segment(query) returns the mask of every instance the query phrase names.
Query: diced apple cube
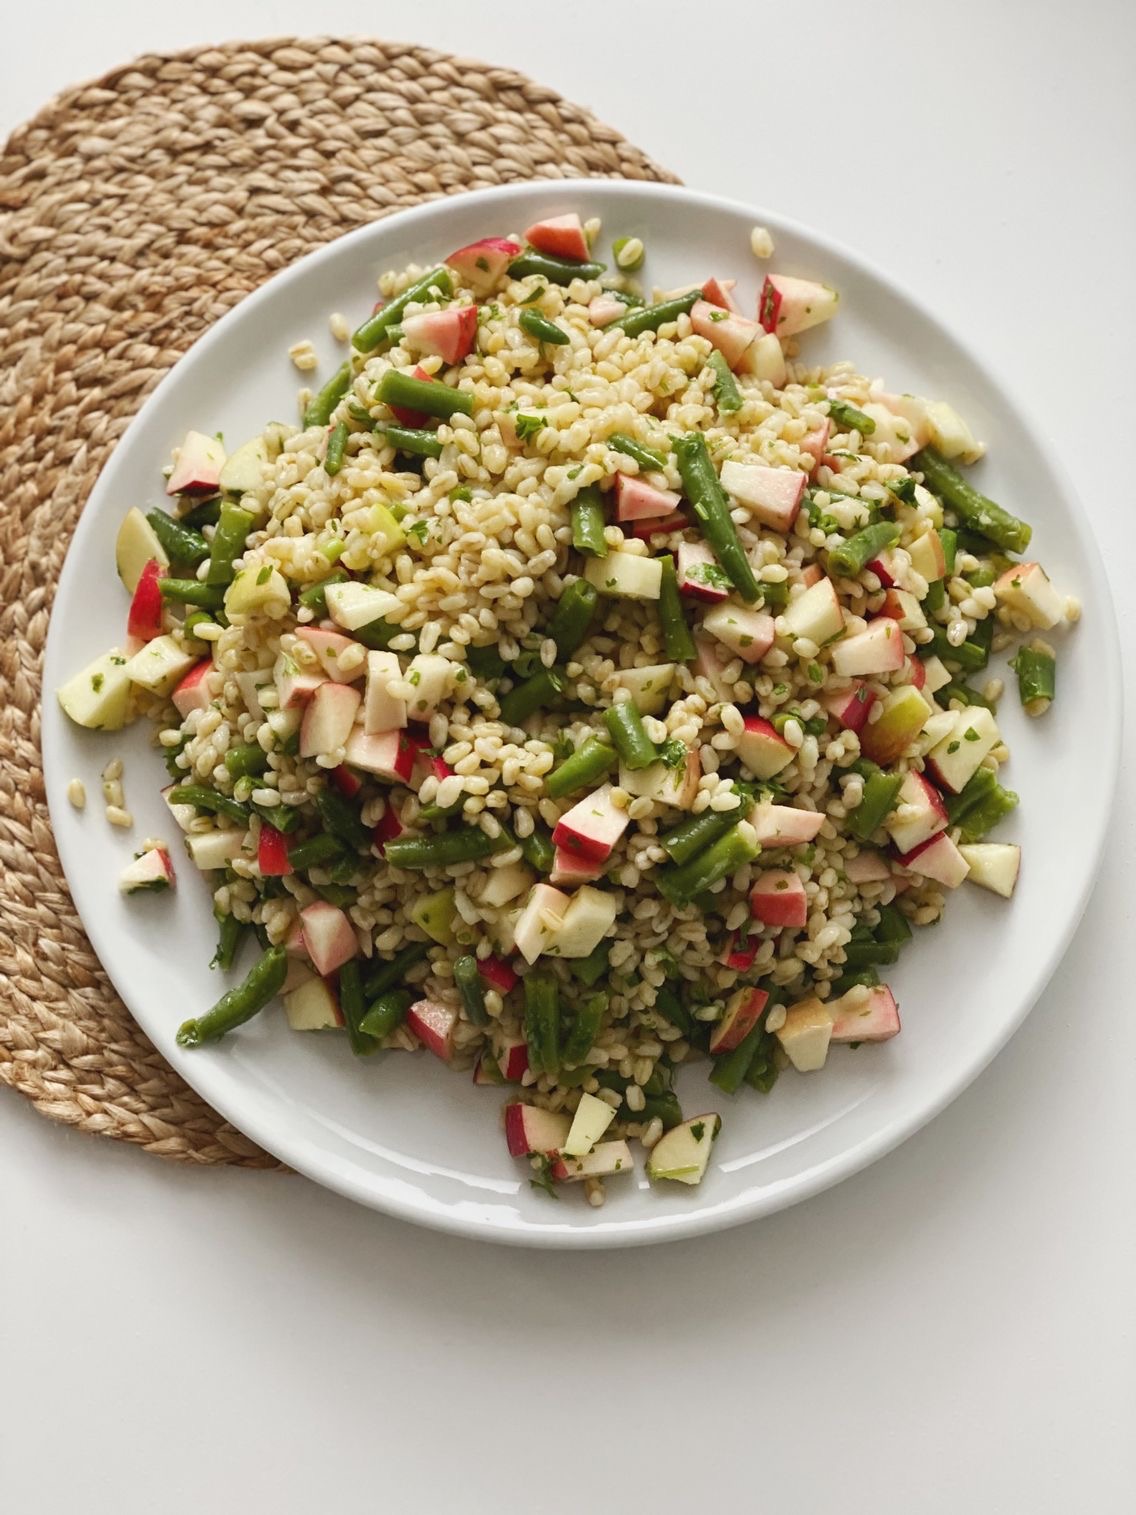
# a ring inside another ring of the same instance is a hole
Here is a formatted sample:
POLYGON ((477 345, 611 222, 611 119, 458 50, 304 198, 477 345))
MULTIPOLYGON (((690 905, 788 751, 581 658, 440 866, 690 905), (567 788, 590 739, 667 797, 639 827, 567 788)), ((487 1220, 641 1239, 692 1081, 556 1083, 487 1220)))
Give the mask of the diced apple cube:
POLYGON ((860 732, 866 723, 872 706, 875 702, 876 696, 874 691, 857 682, 852 688, 834 695, 824 698, 822 702, 827 711, 837 720, 843 729, 860 732))
POLYGON ((715 607, 704 617, 703 628, 745 661, 751 663, 759 662, 772 645, 774 638, 774 618, 768 614, 729 600, 715 607))
POLYGON ((801 929, 807 924, 808 902, 804 884, 794 871, 767 868, 759 874, 750 895, 752 915, 766 925, 780 928, 801 929))
POLYGON ((414 694, 408 702, 408 713, 411 719, 420 722, 427 721, 451 690, 459 666, 437 653, 418 653, 411 660, 406 673, 406 682, 413 686, 414 694))
MULTIPOLYGON (((843 628, 843 614, 835 588, 830 579, 823 577, 797 597, 791 598, 782 615, 784 634, 788 639, 806 638, 820 646, 841 635, 843 628)), ((845 673, 844 669, 838 668, 838 672, 845 673)), ((853 673, 863 670, 847 670, 853 673)))
POLYGON ((163 572, 169 568, 169 560, 150 523, 138 507, 131 507, 121 523, 116 537, 115 558, 117 572, 127 592, 133 595, 146 565, 154 560, 163 572))
POLYGON ((791 529, 799 511, 807 480, 806 474, 798 469, 772 467, 754 463, 745 463, 730 459, 721 466, 720 482, 728 494, 748 507, 757 520, 781 532, 787 532, 791 529))
POLYGON ((617 472, 615 480, 616 519, 622 521, 657 518, 667 515, 678 507, 682 497, 673 491, 655 488, 640 477, 617 472))
POLYGON ((553 831, 552 838, 554 845, 596 862, 606 862, 629 824, 628 811, 616 807, 611 799, 613 786, 609 783, 583 798, 562 815, 553 831))
POLYGON ((191 711, 206 709, 212 701, 212 697, 209 677, 213 670, 213 664, 210 658, 201 660, 184 675, 172 691, 171 700, 183 719, 189 715, 191 711))
POLYGON ((662 566, 660 560, 615 549, 604 558, 589 558, 584 577, 602 594, 613 597, 658 600, 660 593, 662 566))
POLYGON ((241 495, 257 489, 262 482, 264 470, 268 462, 268 450, 264 437, 258 436, 243 444, 227 458, 219 474, 219 487, 225 493, 241 495))
POLYGON ((817 1071, 825 1065, 834 1022, 824 1004, 816 998, 807 998, 788 1008, 785 1020, 775 1034, 794 1068, 799 1072, 817 1071))
POLYGON ((186 850, 196 867, 205 873, 227 867, 235 857, 243 856, 247 832, 235 829, 219 829, 206 832, 189 834, 185 839, 186 850))
POLYGON ((452 946, 454 942, 453 924, 456 912, 456 908, 453 888, 448 886, 420 897, 413 905, 410 912, 412 921, 433 940, 444 946, 452 946))
POLYGON ((619 669, 614 677, 617 688, 628 690, 641 715, 656 715, 666 704, 669 691, 674 679, 676 665, 671 663, 619 669))
POLYGON ((945 458, 959 457, 965 463, 973 463, 983 455, 985 448, 975 437, 967 424, 952 406, 943 401, 925 402, 926 426, 929 440, 945 458))
POLYGON ((318 686, 305 709, 301 726, 299 752, 301 757, 308 758, 331 754, 347 745, 362 698, 360 691, 351 685, 327 681, 318 686))
POLYGON ((397 655, 388 651, 369 651, 366 660, 366 690, 363 709, 363 729, 366 734, 372 735, 405 727, 407 723, 407 708, 405 700, 393 696, 388 692, 391 680, 402 680, 402 669, 397 655))
POLYGON ((635 1170, 630 1148, 625 1140, 613 1140, 599 1144, 584 1156, 571 1156, 563 1155, 552 1163, 552 1177, 557 1181, 579 1181, 591 1177, 609 1177, 620 1173, 629 1174, 635 1170))
POLYGON ((344 1024, 337 997, 330 986, 320 977, 309 977, 296 987, 283 993, 282 999, 286 1017, 290 1028, 295 1031, 315 1031, 340 1027, 344 1024))
POLYGON ((329 614, 336 623, 348 631, 355 631, 380 618, 385 618, 398 609, 401 603, 393 593, 374 586, 349 581, 326 586, 325 596, 329 614))
POLYGON ((508 266, 521 252, 520 244, 510 239, 486 238, 459 249, 447 257, 446 262, 475 294, 483 296, 491 292, 502 278, 508 266))
POLYGON ((618 911, 618 903, 615 895, 584 884, 571 898, 555 930, 552 947, 556 954, 564 958, 586 958, 613 929, 618 911))
POLYGON ((985 758, 1001 738, 994 715, 983 706, 972 706, 957 712, 953 728, 928 753, 926 763, 928 769, 941 785, 958 794, 981 765, 985 758))
POLYGON ((777 847, 803 845, 814 840, 824 825, 825 817, 823 813, 789 806, 758 802, 751 810, 750 819, 760 845, 767 850, 777 847))
POLYGON ((846 857, 843 863, 843 869, 849 881, 855 883, 862 883, 884 881, 891 877, 891 869, 886 859, 880 853, 868 850, 859 852, 851 857, 846 857))
POLYGON ((622 301, 606 295, 600 295, 591 300, 588 306, 589 323, 593 326, 599 328, 605 327, 626 314, 627 308, 622 301))
MULTIPOLYGON (((569 1115, 550 1111, 537 1106, 515 1102, 506 1105, 504 1109, 505 1134, 510 1155, 520 1157, 535 1153, 558 1153, 569 1138, 571 1123, 569 1115)), ((614 1112, 604 1105, 612 1116, 614 1112)))
POLYGON ((61 686, 57 693, 60 706, 73 722, 84 728, 111 731, 121 730, 127 724, 132 684, 127 670, 129 661, 120 649, 113 647, 61 686))
POLYGON ((726 599, 729 591, 729 580, 717 561, 711 548, 703 542, 681 542, 678 547, 676 571, 680 591, 694 598, 713 603, 726 599))
POLYGON ((913 540, 907 548, 913 569, 929 583, 943 578, 946 571, 946 561, 941 539, 937 530, 932 529, 913 540))
POLYGON ((749 715, 744 718, 743 733, 737 738, 736 749, 739 758, 757 779, 771 779, 795 758, 795 750, 776 730, 770 722, 759 716, 749 715))
POLYGON ((658 762, 639 770, 631 770, 621 765, 619 773, 619 786, 635 797, 647 797, 659 803, 682 809, 690 808, 697 793, 701 770, 698 751, 690 750, 684 763, 674 765, 658 762))
POLYGON ((957 847, 943 831, 908 852, 898 856, 898 861, 903 867, 924 877, 937 881, 949 888, 955 888, 965 879, 969 871, 969 866, 957 847))
POLYGON ((945 687, 952 682, 952 677, 941 660, 935 655, 930 655, 922 659, 924 671, 924 682, 923 687, 928 694, 932 694, 945 687))
POLYGON ((880 614, 884 617, 895 620, 903 631, 912 631, 924 628, 927 622, 918 599, 910 592, 892 588, 887 591, 880 614))
POLYGON ((895 671, 903 666, 906 656, 902 631, 895 620, 887 616, 881 616, 869 623, 866 629, 839 642, 832 650, 832 661, 835 672, 842 677, 868 676, 895 671))
POLYGON ((357 954, 358 944, 353 926, 343 910, 325 901, 318 900, 302 908, 300 913, 305 947, 318 973, 322 976, 332 973, 357 954))
POLYGON ((833 1021, 831 1040, 838 1043, 883 1042, 897 1035, 901 1028, 898 1006, 890 989, 885 984, 867 988, 867 992, 855 989, 837 999, 828 1002, 826 1008, 833 1021))
POLYGON ((831 429, 831 423, 826 416, 798 442, 798 448, 812 460, 809 470, 810 474, 821 461, 826 452, 831 429))
POLYGON ((560 1144, 564 1155, 572 1157, 582 1157, 589 1153, 598 1143, 615 1117, 615 1112, 612 1107, 592 1094, 584 1092, 573 1118, 567 1138, 560 1144))
POLYGON ((708 1166, 714 1143, 720 1131, 721 1121, 718 1114, 712 1112, 696 1116, 675 1126, 663 1135, 650 1151, 646 1165, 648 1177, 654 1181, 673 1181, 692 1186, 700 1183, 708 1166))
POLYGON ((184 493, 212 493, 219 488, 221 474, 225 461, 224 447, 218 438, 190 430, 178 451, 178 456, 167 482, 166 493, 171 496, 184 493))
POLYGON ((496 908, 506 905, 528 891, 536 881, 533 871, 520 861, 489 869, 487 881, 480 894, 480 903, 496 908))
POLYGON ((999 843, 977 843, 959 846, 958 850, 969 868, 968 880, 1007 899, 1013 894, 1020 868, 1021 849, 1018 845, 999 843))
POLYGON ((156 847, 145 851, 124 868, 119 876, 119 889, 123 894, 130 895, 140 892, 164 892, 174 887, 176 880, 171 858, 164 847, 156 847))
POLYGON ((404 316, 401 322, 406 345, 414 351, 440 356, 448 366, 462 362, 474 346, 477 330, 478 314, 476 305, 454 306, 437 311, 422 312, 404 316))
POLYGON ((758 301, 758 319, 766 331, 783 338, 803 331, 830 319, 838 307, 839 295, 834 289, 814 281, 790 276, 769 274, 765 279, 758 301))
POLYGON ((454 1034, 459 1017, 457 1008, 424 998, 413 1003, 408 1009, 406 1015, 406 1025, 426 1049, 444 1061, 451 1062, 454 1051, 454 1034))
POLYGON ((922 775, 912 771, 905 776, 898 795, 896 807, 885 823, 885 828, 899 852, 907 853, 947 827, 948 821, 947 811, 940 792, 922 775))
POLYGON ((414 762, 415 750, 402 728, 376 733, 366 733, 360 726, 351 730, 346 744, 344 756, 347 763, 391 783, 407 783, 410 779, 414 762))
POLYGON ((758 1022, 766 1007, 769 997, 768 992, 756 986, 742 986, 732 994, 726 1004, 722 1019, 712 1026, 709 1041, 709 1050, 711 1055, 734 1050, 745 1038, 758 1022))
POLYGON ((241 569, 226 589, 224 597, 225 614, 232 620, 262 614, 276 617, 285 613, 290 605, 290 592, 287 581, 277 568, 261 565, 241 569))
POLYGON ((125 672, 130 681, 156 694, 166 695, 198 661, 197 654, 184 650, 170 633, 150 640, 126 663, 125 672))
POLYGON ((860 734, 861 750, 864 755, 882 766, 888 766, 900 757, 915 739, 932 713, 932 707, 923 694, 909 684, 892 690, 879 705, 880 717, 867 723, 860 734))
POLYGON ((783 349, 779 337, 772 334, 759 335, 743 355, 738 368, 738 372, 747 373, 760 380, 768 382, 775 388, 783 388, 787 379, 787 368, 783 349))
POLYGON ((694 667, 696 674, 709 684, 713 693, 713 697, 722 702, 729 702, 733 700, 733 686, 724 678, 723 665, 715 644, 699 636, 694 637, 696 652, 694 667))
POLYGON ((548 884, 535 884, 514 925, 512 936, 517 951, 531 964, 554 943, 556 934, 570 903, 570 897, 548 884))
POLYGON ((539 251, 551 256, 576 261, 588 261, 590 253, 587 240, 578 212, 572 212, 561 216, 545 218, 534 223, 524 231, 523 235, 528 243, 539 251))
POLYGON ((562 847, 555 847, 553 864, 549 874, 549 881, 556 886, 574 887, 580 884, 594 882, 602 878, 607 866, 606 861, 592 861, 562 847))
POLYGON ((710 342, 721 354, 731 369, 739 370, 747 351, 762 333, 757 323, 704 301, 697 301, 690 311, 690 320, 693 331, 710 342))
POLYGON ((998 601, 1013 613, 1027 618, 1032 626, 1041 629, 1051 629, 1064 618, 1064 603, 1039 563, 1020 563, 1006 570, 995 582, 994 589, 998 601))

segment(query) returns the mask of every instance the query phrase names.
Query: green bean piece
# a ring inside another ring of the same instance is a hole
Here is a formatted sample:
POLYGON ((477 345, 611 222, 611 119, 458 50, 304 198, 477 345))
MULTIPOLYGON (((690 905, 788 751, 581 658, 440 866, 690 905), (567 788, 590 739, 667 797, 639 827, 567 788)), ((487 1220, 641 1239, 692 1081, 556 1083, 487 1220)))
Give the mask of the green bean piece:
POLYGON ((248 928, 246 923, 239 920, 233 915, 220 913, 215 906, 214 917, 219 927, 218 945, 209 966, 227 971, 232 967, 238 950, 245 937, 248 928))
POLYGON ((539 343, 557 346, 570 344, 570 336, 558 325, 534 310, 526 309, 521 311, 518 321, 522 329, 539 343))
POLYGON ((158 580, 159 589, 163 598, 197 606, 210 611, 218 610, 223 606, 224 593, 222 588, 194 579, 184 579, 163 577, 158 580))
POLYGON ((472 416, 475 398, 471 391, 452 387, 440 381, 420 379, 402 370, 391 368, 383 375, 377 390, 377 398, 383 403, 402 409, 413 410, 443 421, 456 413, 472 416))
POLYGON ((660 1094, 645 1096, 642 1110, 637 1112, 631 1110, 629 1106, 622 1107, 619 1113, 622 1120, 646 1124, 658 1117, 666 1131, 683 1122, 683 1113, 677 1097, 673 1092, 668 1091, 660 1094))
POLYGON ((974 631, 970 637, 957 646, 950 643, 945 628, 938 625, 933 626, 930 650, 946 663, 955 665, 965 673, 977 672, 986 666, 989 660, 994 624, 993 616, 977 623, 974 631))
POLYGON ((214 613, 206 610, 194 609, 185 615, 182 624, 183 634, 187 637, 197 637, 196 629, 199 624, 213 623, 214 613))
POLYGON ((709 1075, 709 1080, 725 1093, 732 1094, 736 1093, 744 1081, 757 1052, 764 1033, 761 1022, 755 1024, 736 1048, 715 1058, 713 1068, 709 1075))
POLYGON ((349 433, 346 422, 340 421, 331 429, 326 447, 323 465, 325 473, 330 476, 337 475, 343 464, 345 449, 349 433))
POLYGON ((653 1007, 667 1021, 678 1028, 688 1038, 695 1030, 695 1021, 675 990, 668 984, 663 984, 657 991, 653 1007))
POLYGON ((900 948, 899 942, 877 942, 869 937, 858 939, 854 937, 844 947, 845 963, 848 968, 855 969, 870 966, 890 966, 898 960, 900 948))
POLYGON ((965 706, 981 706, 993 712, 996 708, 995 702, 963 682, 955 681, 935 691, 934 699, 945 708, 949 708, 951 700, 957 700, 965 706))
POLYGON ((169 790, 168 801, 172 804, 188 804, 201 811, 223 815, 244 825, 248 824, 250 814, 249 807, 227 795, 198 784, 184 784, 169 790))
POLYGON ((379 650, 387 648, 394 637, 400 634, 402 628, 379 617, 350 633, 354 639, 370 649, 379 650))
POLYGON ((1016 671, 1021 705, 1031 715, 1044 713, 1055 698, 1056 664, 1053 653, 1035 643, 1020 648, 1010 666, 1016 671))
POLYGON ((604 720, 621 761, 633 772, 645 768, 659 759, 659 750, 647 734, 639 710, 631 699, 620 701, 604 711, 604 720))
POLYGON ((177 520, 161 510, 156 509, 147 513, 146 518, 171 562, 182 563, 195 567, 210 555, 209 544, 199 532, 185 525, 183 521, 177 520))
POLYGON ((772 1056, 773 1042, 770 1037, 760 1045, 745 1078, 746 1085, 763 1093, 768 1093, 776 1082, 780 1071, 772 1056))
POLYGON ((606 557, 608 550, 605 535, 606 520, 602 493, 594 486, 587 486, 579 492, 572 502, 570 509, 573 545, 576 550, 600 557, 606 557))
POLYGON ((956 530, 946 527, 941 527, 938 532, 944 557, 946 579, 953 576, 955 572, 959 543, 959 534, 956 530))
POLYGON ((569 966, 574 976, 589 987, 593 987, 608 972, 610 953, 612 942, 610 938, 603 938, 586 958, 569 960, 569 966))
POLYGON ((689 662, 695 658, 697 650, 691 633, 686 621, 673 556, 665 553, 660 559, 662 567, 659 598, 657 604, 666 657, 674 662, 689 662))
POLYGON ((392 424, 377 424, 374 430, 376 436, 381 438, 397 451, 410 455, 436 459, 441 456, 442 444, 435 432, 428 429, 408 428, 392 424))
POLYGON ((361 1024, 366 1011, 360 962, 357 958, 352 958, 340 967, 338 978, 338 1000, 352 1052, 357 1056, 368 1055, 378 1050, 378 1042, 364 1031, 361 1024))
POLYGON ((505 673, 507 666, 500 654, 499 645, 495 642, 484 646, 469 645, 466 650, 466 659, 470 669, 478 679, 486 682, 498 679, 505 673))
POLYGON ((665 455, 650 448, 623 433, 616 433, 608 438, 607 446, 628 456, 638 463, 641 468, 651 471, 660 471, 665 468, 666 460, 665 455))
POLYGON ((549 707, 563 692, 565 685, 563 673, 558 669, 541 667, 536 673, 513 687, 500 701, 500 720, 507 726, 517 727, 539 710, 549 707))
POLYGON ((453 970, 455 983, 457 987, 470 1023, 477 1026, 486 1026, 490 1019, 485 1003, 484 987, 475 957, 471 954, 465 953, 455 961, 453 970))
POLYGON ((856 430, 864 437, 872 435, 876 429, 875 421, 857 408, 846 402, 835 399, 830 401, 829 408, 830 418, 846 431, 856 430))
POLYGON ((449 832, 428 836, 399 837, 385 843, 384 858, 389 865, 409 870, 444 867, 459 863, 481 859, 490 855, 501 847, 501 840, 489 837, 484 831, 472 826, 449 832))
POLYGON ((848 830, 860 841, 867 841, 883 823, 894 807, 903 781, 902 775, 889 774, 871 764, 863 763, 869 771, 865 774, 861 802, 847 817, 848 830))
POLYGON ((905 475, 902 479, 888 481, 886 487, 895 497, 908 504, 914 503, 915 497, 916 480, 910 475, 905 475))
POLYGON ((875 939, 881 942, 897 942, 902 944, 912 939, 913 931, 907 918, 893 903, 879 907, 879 920, 873 932, 875 939))
POLYGON ((525 860, 540 873, 549 873, 554 863, 555 851, 550 834, 543 826, 538 823, 528 837, 516 839, 525 860))
POLYGON ((989 794, 966 813, 960 824, 960 842, 971 843, 979 841, 996 825, 1016 808, 1020 798, 1016 793, 996 784, 989 794))
POLYGON ((708 365, 713 375, 713 384, 715 399, 719 413, 728 415, 735 413, 742 408, 744 400, 734 375, 721 352, 714 350, 709 356, 708 365))
POLYGON ((444 297, 449 297, 453 290, 452 278, 448 269, 443 266, 434 269, 423 275, 398 296, 386 302, 355 331, 352 337, 352 345, 359 352, 371 352, 386 339, 393 336, 392 328, 396 326, 411 303, 423 303, 430 294, 435 292, 444 297))
POLYGON ((529 1052, 530 1067, 535 1071, 555 1076, 559 1067, 559 1030, 560 1012, 557 982, 553 975, 545 970, 532 969, 523 978, 524 1004, 524 1032, 529 1052))
POLYGON ((412 942, 402 949, 390 960, 378 962, 373 966, 364 983, 364 994, 369 1001, 378 998, 401 983, 410 969, 427 957, 430 945, 425 942, 412 942))
POLYGON ((206 578, 207 584, 215 586, 229 585, 234 576, 234 560, 244 552, 247 537, 255 521, 252 514, 234 503, 227 501, 223 505, 211 545, 209 566, 206 578))
POLYGON ((967 582, 975 589, 993 586, 998 576, 996 571, 992 567, 981 566, 967 572, 964 576, 967 582))
POLYGON ((264 773, 269 765, 268 755, 257 743, 248 743, 229 748, 225 754, 224 763, 229 774, 234 780, 246 776, 257 776, 264 773))
POLYGON ((688 313, 696 302, 702 298, 701 289, 697 289, 653 305, 628 310, 628 314, 609 324, 606 330, 621 330, 628 336, 633 338, 649 331, 657 331, 662 325, 676 321, 680 315, 688 313))
POLYGON ((290 834, 300 823, 299 807, 280 804, 273 806, 264 806, 254 803, 252 809, 264 821, 282 834, 290 834))
POLYGON ((680 866, 685 864, 731 830, 740 816, 744 815, 753 798, 752 792, 735 783, 731 788, 742 797, 741 809, 716 812, 708 809, 696 815, 686 817, 669 831, 659 837, 660 843, 673 863, 680 866))
POLYGON ((548 634, 555 643, 559 659, 566 660, 578 650, 587 637, 598 600, 598 592, 593 584, 584 579, 577 579, 562 591, 549 625, 548 634))
POLYGON ((963 817, 983 801, 999 787, 996 773, 992 769, 980 767, 958 794, 946 794, 944 798, 949 825, 953 826, 960 823, 963 817))
POLYGON ((343 363, 321 389, 312 397, 303 413, 302 421, 305 428, 327 426, 333 413, 350 386, 352 375, 350 361, 343 363))
POLYGON ((348 581, 349 576, 345 570, 335 569, 319 582, 310 585, 299 593, 298 598, 299 604, 313 611, 313 613, 321 617, 327 615, 326 589, 330 586, 348 581))
POLYGON ((870 967, 844 972, 832 985, 832 998, 838 998, 854 987, 862 986, 875 987, 879 985, 880 978, 874 967, 870 967))
POLYGON ((681 867, 675 866, 659 871, 656 875, 659 891, 674 904, 685 905, 758 855, 760 849, 755 839, 743 834, 739 824, 735 824, 731 829, 681 867))
POLYGON ((185 1021, 178 1029, 176 1039, 179 1046, 193 1048, 218 1040, 227 1033, 250 1019, 267 1005, 281 989, 287 973, 287 959, 283 946, 275 946, 267 949, 241 984, 228 991, 203 1016, 185 1021))
POLYGON ((204 500, 177 516, 178 523, 186 528, 199 532, 204 526, 215 525, 219 518, 221 503, 219 495, 204 500))
POLYGON ((922 603, 924 611, 928 616, 938 614, 944 607, 946 603, 946 584, 945 577, 931 582, 928 586, 928 591, 922 603))
POLYGON ((410 992, 403 990, 388 990, 372 1000, 359 1022, 359 1031, 379 1043, 402 1023, 413 998, 410 992))
POLYGON ((294 871, 298 872, 321 865, 341 856, 343 851, 341 843, 334 837, 326 833, 320 833, 294 846, 289 848, 289 859, 294 871))
POLYGON ((357 811, 345 797, 335 790, 328 788, 318 792, 315 797, 316 808, 325 830, 347 846, 358 851, 369 851, 372 840, 371 830, 361 820, 357 811))
POLYGON ((743 598, 751 603, 758 598, 760 590, 751 566, 743 550, 731 515, 728 497, 722 487, 703 438, 699 433, 676 439, 674 448, 685 492, 702 527, 704 535, 721 567, 743 598))
POLYGON ((634 272, 642 268, 645 260, 645 251, 640 240, 640 250, 629 260, 621 261, 621 254, 628 244, 639 239, 628 237, 617 237, 612 244, 612 254, 618 268, 625 272, 634 272))
POLYGON ((946 460, 934 448, 927 447, 918 452, 911 461, 911 466, 922 472, 926 487, 941 499, 957 516, 963 525, 977 531, 1008 552, 1021 553, 1027 549, 1033 533, 1030 526, 978 491, 946 460))
POLYGON ((586 995, 577 1007, 572 1027, 565 1039, 560 1059, 571 1067, 575 1067, 588 1059, 588 1055, 600 1035, 600 1028, 607 1011, 607 992, 601 989, 593 994, 586 995))
POLYGON ((545 791, 550 798, 560 798, 595 785, 616 765, 617 759, 613 748, 598 737, 589 737, 581 746, 547 775, 545 782, 545 791))
POLYGON ((510 264, 507 271, 510 278, 518 280, 532 276, 539 276, 554 284, 563 287, 568 285, 575 279, 593 280, 601 276, 607 266, 598 262, 576 262, 526 250, 510 264))
POLYGON ((854 578, 878 555, 898 543, 901 533, 899 525, 890 521, 881 521, 864 528, 830 551, 828 556, 829 568, 835 574, 844 578, 854 578))

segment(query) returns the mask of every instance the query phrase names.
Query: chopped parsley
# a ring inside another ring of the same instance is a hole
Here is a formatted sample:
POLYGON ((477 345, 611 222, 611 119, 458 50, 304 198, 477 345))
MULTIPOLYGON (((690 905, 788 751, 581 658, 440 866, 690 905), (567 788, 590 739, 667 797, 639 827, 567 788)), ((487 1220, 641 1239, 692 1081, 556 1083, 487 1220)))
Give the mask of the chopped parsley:
POLYGON ((725 591, 730 588, 730 580, 722 568, 717 563, 698 563, 688 570, 685 577, 690 582, 725 591))
POLYGON ((583 464, 578 464, 568 470, 567 477, 570 480, 575 480, 583 470, 583 464))
POLYGON ((406 534, 414 539, 420 545, 424 545, 428 538, 430 533, 429 523, 424 520, 418 520, 406 528, 406 534))
POLYGON ((806 670, 809 681, 815 684, 823 684, 824 676, 822 668, 816 662, 810 662, 807 666, 806 670))
POLYGON ((529 1180, 532 1187, 543 1191, 551 1198, 558 1199, 552 1175, 552 1159, 546 1154, 535 1154, 532 1159, 535 1176, 529 1180))
POLYGON ((682 743, 672 738, 667 740, 659 750, 659 759, 668 768, 674 770, 681 768, 686 764, 688 753, 687 747, 682 743))
POLYGON ((472 490, 465 486, 461 486, 452 490, 448 498, 452 504, 459 501, 466 502, 471 502, 473 498, 472 490))
POLYGON ((972 727, 968 727, 963 734, 963 739, 969 742, 975 742, 980 739, 977 731, 972 727))
POLYGON ((957 739, 949 743, 947 750, 948 755, 952 755, 959 750, 961 744, 957 739))
POLYGON ((421 678, 421 674, 420 670, 411 670, 407 676, 407 682, 416 687, 420 684, 421 678))
POLYGON ((104 676, 101 672, 93 675, 91 679, 91 685, 93 692, 98 693, 102 690, 104 683, 104 676))
POLYGON ((475 266, 480 270, 484 272, 489 272, 489 263, 482 255, 475 260, 475 266))
POLYGON ((705 1123, 702 1121, 697 1121, 691 1127, 691 1134, 697 1142, 701 1142, 705 1134, 705 1123))
POLYGON ((271 576, 272 570, 270 565, 264 565, 259 571, 255 582, 257 586, 262 586, 268 582, 271 576))
POLYGON ((534 436, 547 427, 548 423, 546 416, 540 414, 528 412, 518 412, 515 416, 514 421, 516 433, 519 440, 524 441, 534 436))

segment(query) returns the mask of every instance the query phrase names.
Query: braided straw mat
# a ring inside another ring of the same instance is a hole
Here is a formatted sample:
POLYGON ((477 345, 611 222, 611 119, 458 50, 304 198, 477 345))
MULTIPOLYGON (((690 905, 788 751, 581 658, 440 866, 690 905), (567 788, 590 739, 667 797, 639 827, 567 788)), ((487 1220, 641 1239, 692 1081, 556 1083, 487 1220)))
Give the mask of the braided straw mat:
POLYGON ((142 402, 173 363, 213 322, 272 274, 318 246, 389 213, 450 193, 525 179, 591 176, 674 180, 590 114, 517 73, 407 45, 325 39, 229 45, 172 56, 148 56, 59 98, 9 140, 0 159, 0 322, 6 338, 5 373, 0 378, 0 1077, 53 1120, 129 1141, 165 1157, 256 1167, 280 1166, 208 1107, 163 1061, 118 999, 83 933, 52 842, 41 767, 39 705, 42 658, 54 588, 72 530, 100 469, 142 402))

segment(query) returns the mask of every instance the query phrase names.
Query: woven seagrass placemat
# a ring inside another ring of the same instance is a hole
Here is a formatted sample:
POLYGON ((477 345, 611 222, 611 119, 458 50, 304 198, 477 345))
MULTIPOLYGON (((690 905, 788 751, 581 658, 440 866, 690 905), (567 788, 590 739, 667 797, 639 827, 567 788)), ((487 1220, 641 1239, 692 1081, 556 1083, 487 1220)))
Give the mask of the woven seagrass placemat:
POLYGON ((582 109, 515 72, 407 45, 319 38, 228 45, 171 56, 149 55, 56 100, 10 138, 0 158, 0 324, 7 348, 0 388, 0 1077, 52 1119, 136 1143, 162 1156, 253 1167, 278 1165, 207 1106, 163 1061, 118 999, 87 941, 67 889, 50 832, 40 754, 40 674, 53 590, 71 534, 101 465, 156 382, 207 327, 269 276, 320 244, 398 209, 462 190, 533 178, 600 176, 673 181, 673 177, 582 109))

